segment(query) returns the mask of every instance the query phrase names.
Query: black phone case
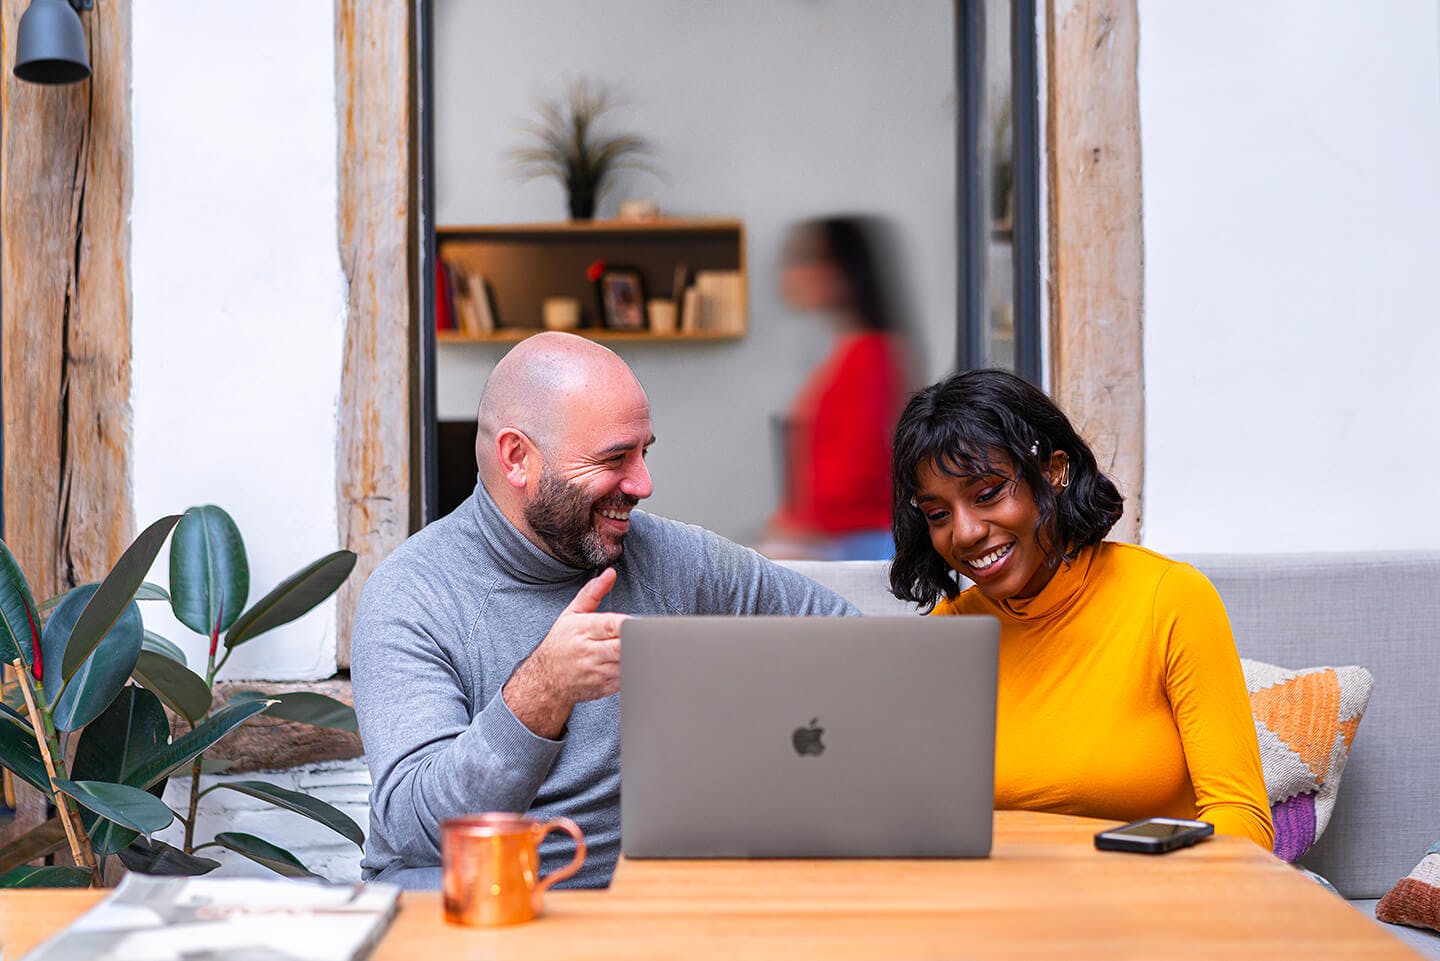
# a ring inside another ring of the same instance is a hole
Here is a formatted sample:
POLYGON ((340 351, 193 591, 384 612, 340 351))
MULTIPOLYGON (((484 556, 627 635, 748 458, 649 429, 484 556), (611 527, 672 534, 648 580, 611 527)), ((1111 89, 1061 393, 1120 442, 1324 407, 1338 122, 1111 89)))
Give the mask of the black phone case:
POLYGON ((1155 854, 1164 853, 1184 847, 1192 846, 1200 841, 1213 835, 1214 831, 1213 825, 1206 823, 1168 838, 1155 838, 1139 836, 1123 836, 1119 833, 1145 821, 1141 820, 1106 832, 1100 832, 1095 835, 1095 847, 1099 850, 1119 851, 1155 854))

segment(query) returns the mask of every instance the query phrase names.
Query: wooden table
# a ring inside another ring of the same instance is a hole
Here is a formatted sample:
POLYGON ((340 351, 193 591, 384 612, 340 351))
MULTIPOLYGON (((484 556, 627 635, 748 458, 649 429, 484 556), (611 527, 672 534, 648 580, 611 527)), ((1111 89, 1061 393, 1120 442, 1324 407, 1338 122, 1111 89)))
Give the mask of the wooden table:
MULTIPOLYGON (((783 958, 1090 959, 1408 959, 1421 957, 1391 934, 1247 840, 1220 836, 1188 850, 1157 856, 1094 851, 1091 836, 1108 822, 1051 815, 999 812, 993 856, 984 861, 622 861, 609 891, 553 891, 539 920, 505 929, 466 929, 445 924, 437 893, 406 893, 399 916, 375 955, 377 961, 481 959, 783 958)), ((10 961, 84 910, 102 894, 92 891, 0 891, 0 934, 10 961)))

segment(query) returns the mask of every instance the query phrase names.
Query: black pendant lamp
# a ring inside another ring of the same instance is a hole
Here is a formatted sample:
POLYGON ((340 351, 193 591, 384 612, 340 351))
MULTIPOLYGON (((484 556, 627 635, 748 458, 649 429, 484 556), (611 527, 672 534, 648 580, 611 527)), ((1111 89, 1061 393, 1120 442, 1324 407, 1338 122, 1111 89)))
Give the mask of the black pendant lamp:
POLYGON ((16 40, 16 59, 13 72, 16 77, 27 82, 52 85, 74 83, 90 77, 91 72, 84 30, 77 10, 92 8, 93 0, 32 0, 19 23, 16 40))

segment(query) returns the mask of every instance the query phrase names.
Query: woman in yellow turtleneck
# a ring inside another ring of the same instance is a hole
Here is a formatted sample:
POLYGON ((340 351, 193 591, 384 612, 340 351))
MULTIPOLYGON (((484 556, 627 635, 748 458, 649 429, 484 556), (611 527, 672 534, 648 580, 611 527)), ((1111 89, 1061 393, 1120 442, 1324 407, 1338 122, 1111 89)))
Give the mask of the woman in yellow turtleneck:
POLYGON ((1061 410, 1042 392, 1003 370, 956 374, 914 396, 901 417, 894 446, 896 555, 890 573, 895 596, 930 607, 935 615, 986 613, 1000 619, 995 807, 1039 810, 1129 821, 1150 816, 1197 818, 1214 823, 1217 832, 1245 836, 1270 849, 1273 833, 1252 713, 1227 616, 1216 590, 1198 570, 1136 546, 1102 540, 1122 513, 1122 498, 1061 410), (976 584, 961 593, 955 571, 976 584))

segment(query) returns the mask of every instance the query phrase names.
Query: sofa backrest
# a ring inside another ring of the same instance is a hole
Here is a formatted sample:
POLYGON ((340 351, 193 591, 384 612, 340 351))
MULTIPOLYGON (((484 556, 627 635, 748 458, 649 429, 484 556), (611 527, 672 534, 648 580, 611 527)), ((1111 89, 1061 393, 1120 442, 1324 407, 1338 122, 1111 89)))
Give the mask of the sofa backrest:
MULTIPOLYGON (((1240 655, 1290 668, 1358 664, 1375 675, 1375 687, 1344 772, 1329 827, 1303 863, 1328 879, 1348 898, 1378 898, 1409 871, 1440 836, 1440 611, 1440 552, 1376 552, 1364 553, 1176 555, 1206 573, 1224 599, 1240 655)), ((889 596, 886 562, 796 562, 786 564, 839 592, 867 614, 902 615, 915 609, 889 596)))

